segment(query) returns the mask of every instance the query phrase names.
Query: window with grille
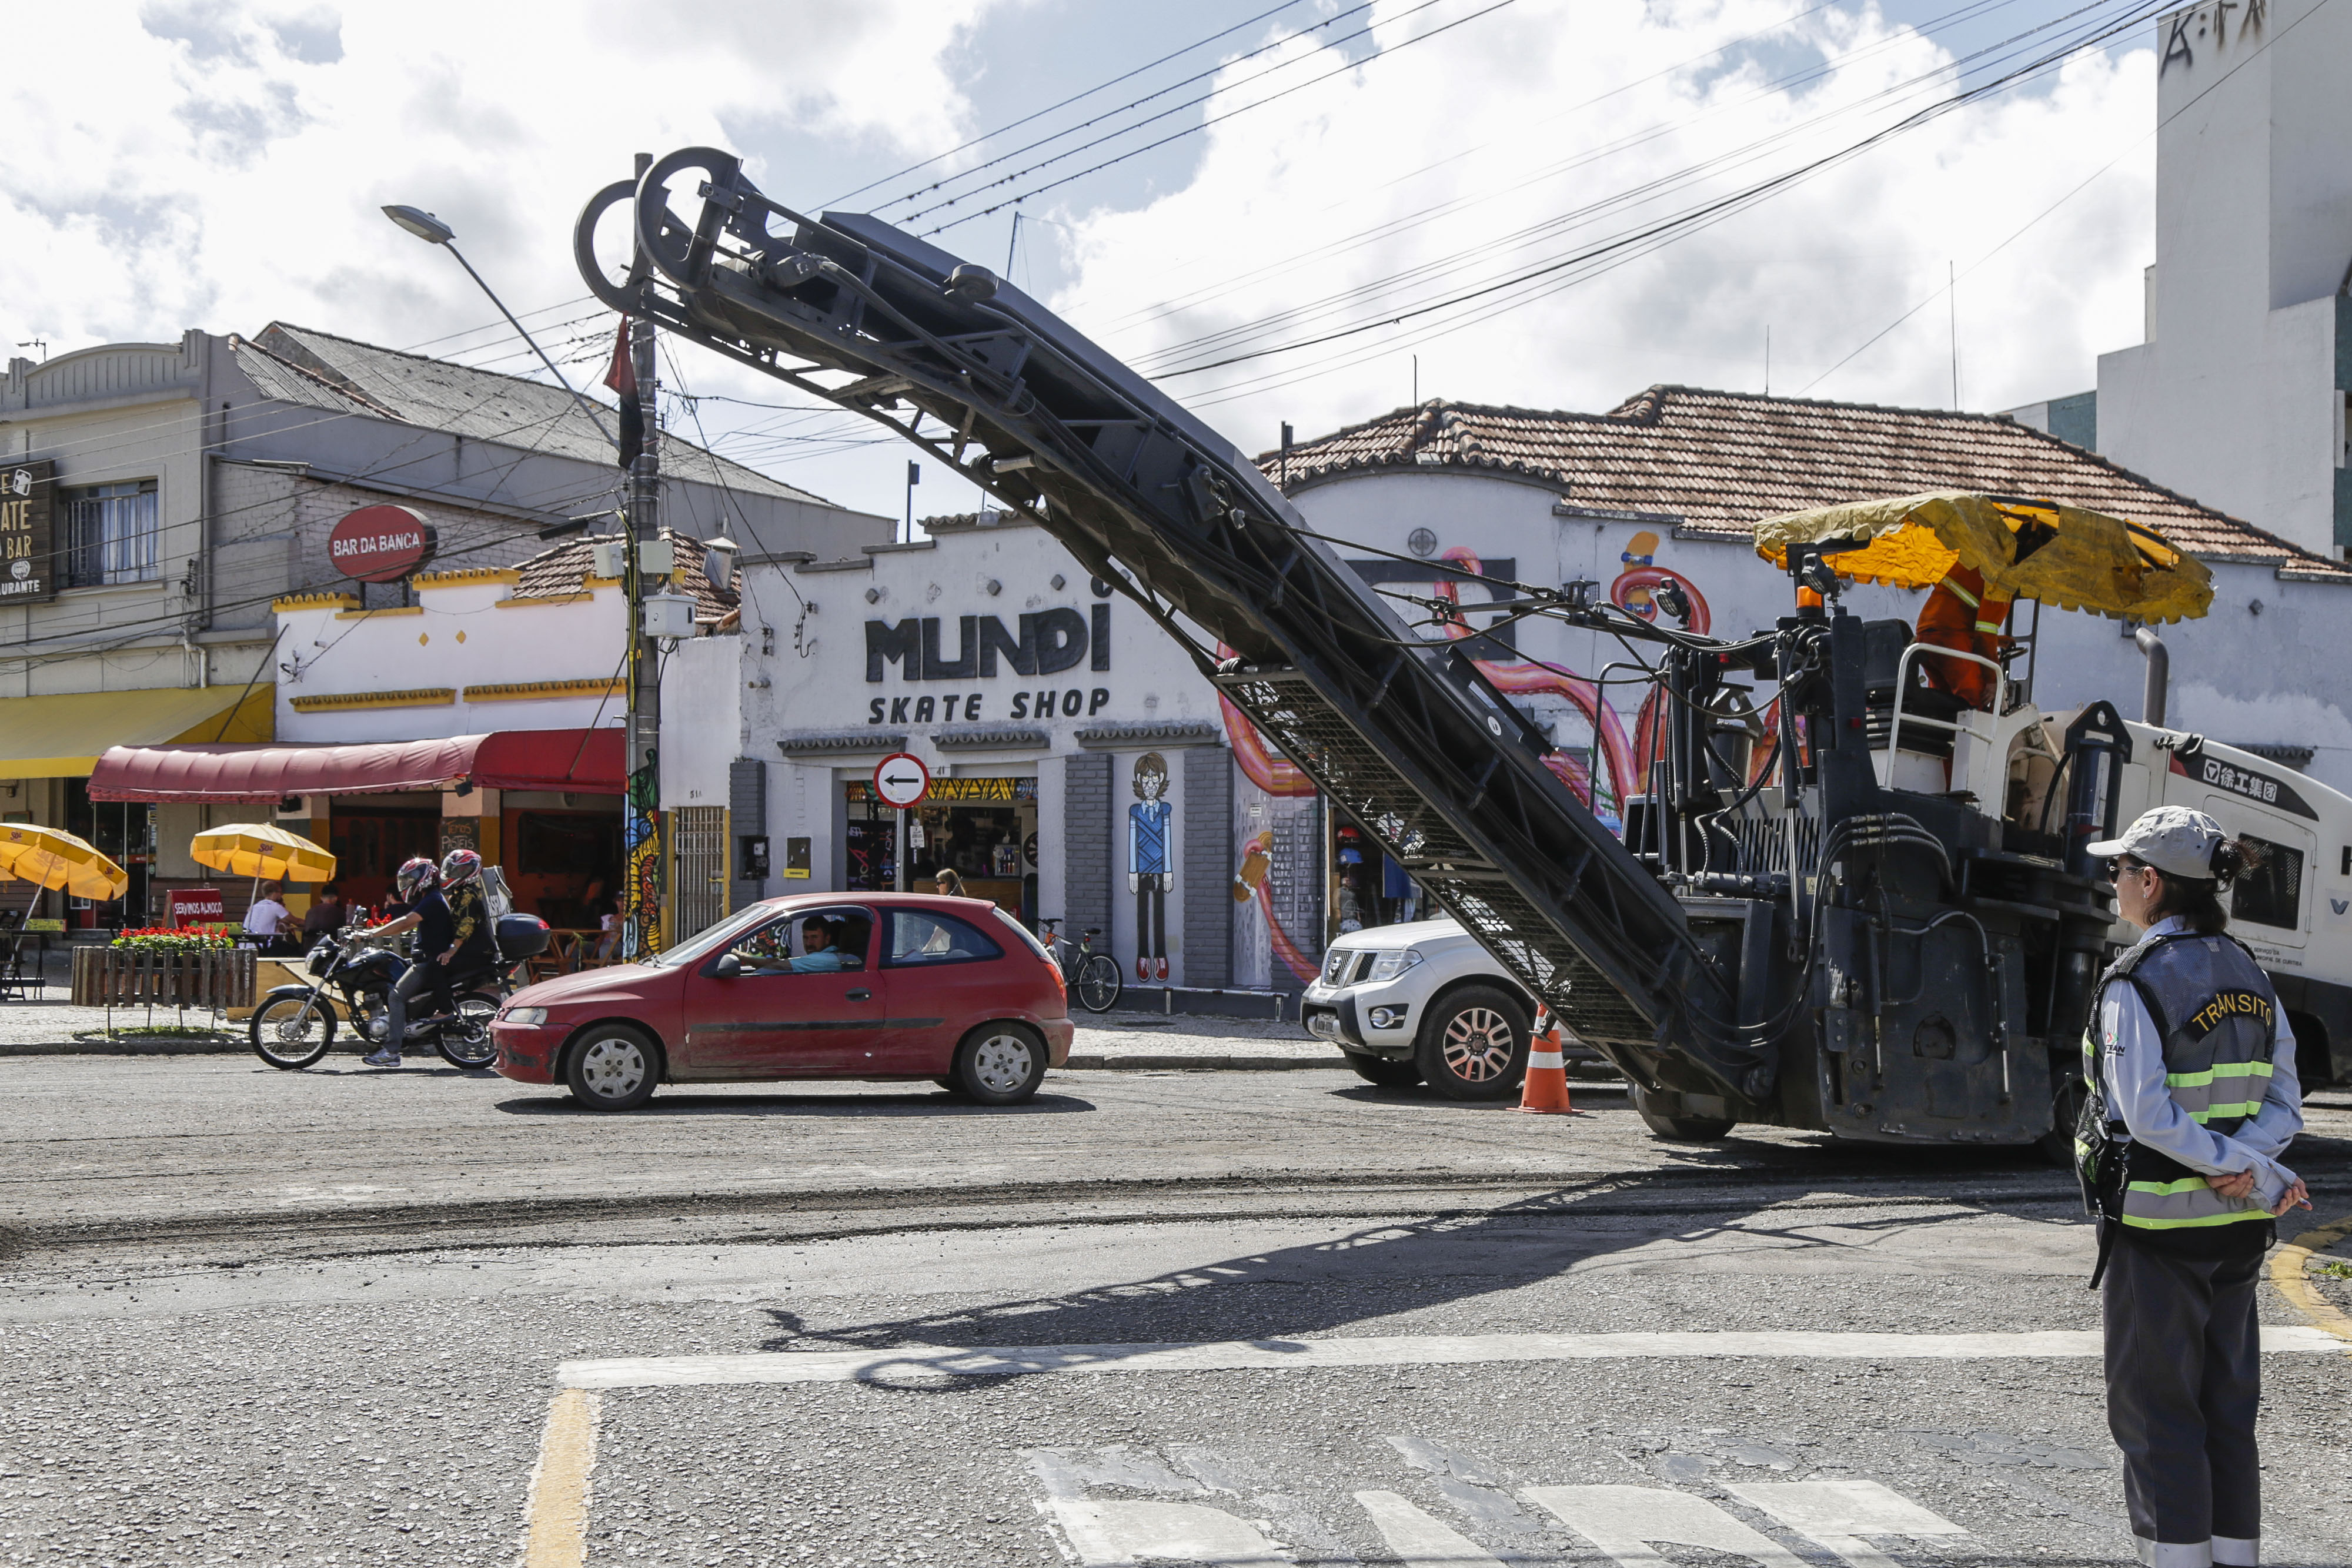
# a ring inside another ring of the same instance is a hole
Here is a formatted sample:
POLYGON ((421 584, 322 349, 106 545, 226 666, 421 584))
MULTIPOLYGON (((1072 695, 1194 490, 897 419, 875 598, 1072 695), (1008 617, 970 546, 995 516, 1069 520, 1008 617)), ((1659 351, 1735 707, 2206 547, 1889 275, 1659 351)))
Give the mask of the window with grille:
POLYGON ((158 493, 154 480, 88 486, 63 492, 62 581, 68 588, 141 582, 157 577, 158 493))

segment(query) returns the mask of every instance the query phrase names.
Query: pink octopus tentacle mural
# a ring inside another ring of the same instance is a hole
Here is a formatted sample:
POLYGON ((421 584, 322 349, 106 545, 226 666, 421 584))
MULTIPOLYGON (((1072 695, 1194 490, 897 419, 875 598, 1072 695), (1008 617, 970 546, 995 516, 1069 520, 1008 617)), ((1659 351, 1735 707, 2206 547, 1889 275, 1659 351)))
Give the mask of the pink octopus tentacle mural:
MULTIPOLYGON (((1500 691, 1513 695, 1550 695, 1564 697, 1581 712, 1594 732, 1595 749, 1607 765, 1611 786, 1619 801, 1640 790, 1640 776, 1634 769, 1634 752, 1620 717, 1599 685, 1571 671, 1538 659, 1509 664, 1481 660, 1476 665, 1500 691)), ((1562 752, 1553 752, 1545 762, 1589 809, 1593 801, 1593 783, 1589 770, 1577 759, 1562 752)), ((1446 549, 1442 558, 1466 573, 1480 574, 1484 569, 1479 556, 1463 546, 1446 549)), ((1459 640, 1477 633, 1459 619, 1446 628, 1449 638, 1459 640)), ((1449 581, 1436 584, 1436 595, 1459 604, 1458 585, 1449 581)))

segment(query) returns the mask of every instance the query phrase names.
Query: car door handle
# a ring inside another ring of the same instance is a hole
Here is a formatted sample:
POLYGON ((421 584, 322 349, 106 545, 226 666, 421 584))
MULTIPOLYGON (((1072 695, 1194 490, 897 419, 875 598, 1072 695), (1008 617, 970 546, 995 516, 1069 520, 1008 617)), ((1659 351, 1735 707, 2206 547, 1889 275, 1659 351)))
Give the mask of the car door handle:
POLYGON ((864 988, 857 988, 848 991, 845 995, 845 999, 856 1001, 861 1001, 870 999, 871 996, 870 990, 864 988))

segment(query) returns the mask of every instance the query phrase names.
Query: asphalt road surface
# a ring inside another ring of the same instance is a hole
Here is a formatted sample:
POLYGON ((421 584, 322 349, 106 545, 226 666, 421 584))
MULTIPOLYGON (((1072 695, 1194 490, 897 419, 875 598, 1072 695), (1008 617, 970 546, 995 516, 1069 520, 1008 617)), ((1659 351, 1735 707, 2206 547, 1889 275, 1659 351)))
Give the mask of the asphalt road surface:
MULTIPOLYGON (((2008 1155, 1890 1155, 1769 1131, 1706 1148, 1651 1142, 1618 1096, 1579 1092, 1580 1116, 1548 1119, 1371 1092, 1339 1071, 1056 1074, 1034 1106, 1006 1113, 867 1086, 661 1094, 647 1115, 592 1117, 549 1092, 436 1070, 278 1074, 233 1058, 11 1061, 13 1117, 0 1135, 0 1206, 13 1249, 0 1299, 0 1563, 1241 1564, 2121 1564, 2131 1560, 2101 1400, 2086 1235, 2063 1174, 2008 1155)), ((2352 1363, 2345 1345, 2266 1284, 2268 1562, 2352 1563, 2352 1363)), ((2294 1160, 2314 1180, 2317 1224, 2352 1211, 2352 1101, 2323 1095, 2294 1160)))

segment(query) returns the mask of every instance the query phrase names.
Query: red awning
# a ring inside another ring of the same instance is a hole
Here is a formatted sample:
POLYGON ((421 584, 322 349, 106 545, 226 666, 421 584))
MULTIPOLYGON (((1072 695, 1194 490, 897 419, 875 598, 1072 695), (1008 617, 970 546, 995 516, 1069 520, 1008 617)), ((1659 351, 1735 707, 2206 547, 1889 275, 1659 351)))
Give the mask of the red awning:
POLYGON ((327 745, 189 745, 110 748, 100 757, 89 779, 89 798, 108 801, 266 803, 290 796, 380 793, 436 789, 468 781, 479 788, 622 794, 623 732, 617 727, 504 732, 425 741, 327 745))

